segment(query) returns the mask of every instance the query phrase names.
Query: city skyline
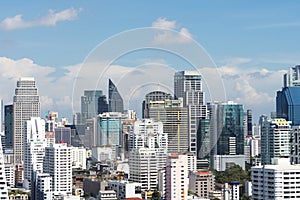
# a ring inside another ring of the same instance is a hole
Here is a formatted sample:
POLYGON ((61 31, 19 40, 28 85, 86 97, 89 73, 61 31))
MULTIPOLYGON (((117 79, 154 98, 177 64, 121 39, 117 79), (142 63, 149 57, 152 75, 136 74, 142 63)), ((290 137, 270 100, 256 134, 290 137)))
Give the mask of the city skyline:
MULTIPOLYGON (((227 99, 242 103, 246 109, 253 109, 254 124, 260 114, 268 114, 275 109, 275 99, 276 91, 282 88, 282 76, 288 68, 299 63, 299 52, 294 44, 299 40, 296 33, 300 26, 296 12, 299 5, 294 2, 282 3, 278 1, 271 3, 263 3, 247 5, 237 1, 228 3, 191 2, 190 4, 161 2, 160 6, 144 3, 134 2, 137 8, 136 12, 130 12, 133 8, 120 2, 125 9, 116 8, 113 3, 103 2, 87 3, 79 0, 79 2, 45 3, 41 5, 37 5, 32 2, 20 3, 16 6, 14 2, 4 2, 0 16, 0 31, 2 35, 0 43, 2 47, 0 51, 1 95, 5 104, 12 103, 13 89, 18 78, 28 76, 36 77, 41 96, 42 114, 49 110, 59 110, 62 116, 71 118, 73 110, 71 106, 73 83, 79 68, 95 46, 112 36, 131 29, 156 26, 170 28, 193 38, 205 49, 215 63, 224 82, 227 99), (147 16, 142 14, 148 9, 150 10, 147 16), (106 15, 117 11, 118 15, 106 15), (171 9, 166 9, 169 5, 171 9), (279 18, 278 13, 282 13, 279 18)), ((124 94, 129 89, 118 84, 121 74, 126 73, 137 66, 154 69, 163 74, 166 69, 160 69, 159 65, 171 66, 177 71, 189 69, 186 63, 181 60, 162 53, 152 52, 143 52, 133 55, 129 55, 114 62, 109 75, 115 82, 120 92, 124 97, 124 104, 131 109, 141 109, 141 102, 130 102, 124 94), (150 67, 151 62, 158 65, 150 67)), ((161 82, 172 89, 172 75, 161 82)), ((104 85, 99 88, 108 96, 104 89, 108 86, 104 85)), ((186 40, 176 40, 184 45, 186 40)), ((148 92, 138 95, 142 97, 148 92)), ((176 35, 171 35, 176 39, 176 35)), ((144 79, 145 75, 140 79, 144 79)))

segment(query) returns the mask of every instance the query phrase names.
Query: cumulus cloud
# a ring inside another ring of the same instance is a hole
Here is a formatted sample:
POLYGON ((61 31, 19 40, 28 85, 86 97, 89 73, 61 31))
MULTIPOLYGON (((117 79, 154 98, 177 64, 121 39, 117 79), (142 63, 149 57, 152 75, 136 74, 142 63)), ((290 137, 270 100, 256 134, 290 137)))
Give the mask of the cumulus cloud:
POLYGON ((165 18, 158 18, 157 20, 152 23, 152 27, 155 28, 162 29, 155 35, 153 43, 156 44, 168 45, 175 44, 184 44, 192 42, 193 36, 187 28, 183 27, 180 26, 176 21, 172 21, 168 20, 165 18))
POLYGON ((23 18, 22 14, 18 14, 13 17, 9 18, 9 17, 4 19, 0 24, 0 27, 5 30, 10 30, 21 29, 40 26, 54 26, 59 22, 65 21, 69 21, 77 19, 78 15, 81 10, 81 9, 68 8, 59 12, 55 12, 55 11, 50 9, 46 15, 38 19, 37 19, 30 21, 25 21, 23 18))

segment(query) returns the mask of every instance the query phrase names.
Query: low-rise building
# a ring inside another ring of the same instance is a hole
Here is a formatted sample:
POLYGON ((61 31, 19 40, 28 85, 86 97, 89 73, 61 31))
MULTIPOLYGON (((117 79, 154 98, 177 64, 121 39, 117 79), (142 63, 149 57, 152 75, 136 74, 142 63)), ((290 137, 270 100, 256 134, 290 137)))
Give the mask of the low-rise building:
POLYGON ((114 180, 109 182, 108 183, 108 187, 110 190, 114 190, 116 193, 117 198, 121 199, 132 198, 142 198, 141 192, 142 193, 141 189, 142 185, 141 183, 129 182, 124 180, 118 181, 114 180))

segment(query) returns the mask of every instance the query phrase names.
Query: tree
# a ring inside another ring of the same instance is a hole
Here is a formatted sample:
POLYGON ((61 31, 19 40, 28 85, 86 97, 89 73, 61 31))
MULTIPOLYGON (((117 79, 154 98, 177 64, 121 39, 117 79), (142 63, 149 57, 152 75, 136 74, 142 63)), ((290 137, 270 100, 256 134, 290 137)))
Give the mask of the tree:
POLYGON ((160 200, 161 198, 161 194, 156 190, 154 190, 154 192, 152 194, 151 200, 160 200))
POLYGON ((237 181, 241 183, 242 184, 247 181, 250 180, 250 174, 246 171, 242 169, 238 164, 227 169, 223 172, 221 172, 214 170, 215 178, 216 182, 221 184, 228 183, 232 181, 237 181))

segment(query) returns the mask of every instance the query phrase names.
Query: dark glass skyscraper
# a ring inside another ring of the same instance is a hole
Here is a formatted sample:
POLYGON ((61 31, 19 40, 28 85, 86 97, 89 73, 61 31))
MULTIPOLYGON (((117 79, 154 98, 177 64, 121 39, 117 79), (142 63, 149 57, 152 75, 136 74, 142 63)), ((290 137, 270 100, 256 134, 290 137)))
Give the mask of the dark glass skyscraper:
POLYGON ((124 110, 123 100, 117 88, 111 80, 110 78, 109 80, 109 89, 108 87, 109 95, 109 112, 121 112, 121 114, 124 110))
POLYGON ((13 105, 5 105, 4 110, 4 118, 5 136, 5 148, 13 148, 13 130, 14 132, 13 125, 14 121, 13 120, 13 105))

